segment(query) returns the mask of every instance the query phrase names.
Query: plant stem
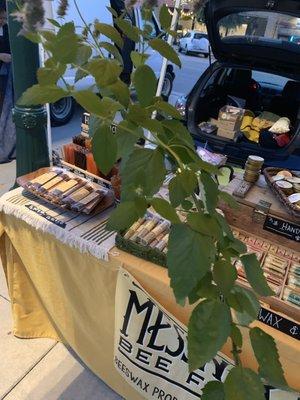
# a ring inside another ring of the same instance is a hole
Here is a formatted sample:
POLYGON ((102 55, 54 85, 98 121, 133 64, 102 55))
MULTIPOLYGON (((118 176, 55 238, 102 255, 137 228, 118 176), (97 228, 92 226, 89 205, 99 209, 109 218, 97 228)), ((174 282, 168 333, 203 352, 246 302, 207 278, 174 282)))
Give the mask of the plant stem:
POLYGON ((79 16, 87 30, 93 39, 94 42, 102 57, 105 58, 101 48, 98 43, 91 30, 89 25, 88 25, 83 17, 83 16, 79 8, 76 0, 73 0, 74 4, 79 16))
POLYGON ((199 201, 195 193, 193 193, 192 196, 195 206, 196 207, 198 212, 202 212, 202 209, 200 205, 199 206, 199 201))
POLYGON ((232 352, 233 356, 236 366, 237 366, 241 365, 241 361, 240 359, 238 347, 236 345, 233 341, 232 339, 232 349, 231 354, 232 352))

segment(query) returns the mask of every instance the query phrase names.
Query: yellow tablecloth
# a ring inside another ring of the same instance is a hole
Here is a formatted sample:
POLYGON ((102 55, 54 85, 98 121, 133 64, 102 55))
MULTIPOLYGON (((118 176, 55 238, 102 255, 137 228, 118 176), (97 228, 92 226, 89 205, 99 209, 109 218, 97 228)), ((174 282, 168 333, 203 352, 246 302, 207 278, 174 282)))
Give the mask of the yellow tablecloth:
MULTIPOLYGON (((176 305, 172 292, 169 287, 169 280, 165 269, 122 252, 112 253, 109 262, 102 261, 59 242, 54 236, 40 232, 14 217, 1 213, 0 218, 0 253, 7 279, 14 322, 13 333, 20 338, 36 338, 44 337, 56 339, 68 344, 95 373, 124 398, 130 400, 142 400, 141 396, 124 381, 113 367, 114 308, 117 273, 120 266, 128 270, 153 297, 184 324, 189 320, 190 308, 182 308, 176 305)), ((257 322, 256 324, 275 336, 288 383, 299 392, 300 386, 299 378, 300 360, 299 342, 271 328, 257 322)), ((256 366, 247 334, 245 332, 243 359, 248 366, 256 366)), ((223 352, 230 356, 229 347, 225 346, 223 352)))

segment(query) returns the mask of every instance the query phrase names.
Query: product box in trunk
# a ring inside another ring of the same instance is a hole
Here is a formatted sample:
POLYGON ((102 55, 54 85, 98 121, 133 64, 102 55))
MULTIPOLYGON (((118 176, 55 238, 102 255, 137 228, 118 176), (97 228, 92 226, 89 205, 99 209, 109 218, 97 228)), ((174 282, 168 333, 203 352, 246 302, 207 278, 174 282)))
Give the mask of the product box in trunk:
MULTIPOLYGON (((263 306, 293 320, 299 327, 300 317, 300 224, 287 210, 268 187, 262 188, 254 185, 244 198, 235 197, 239 204, 239 209, 232 209, 224 203, 220 205, 236 237, 246 244, 249 252, 256 253, 270 287, 274 290, 275 296, 261 299, 263 306)), ((236 176, 223 190, 232 194, 242 181, 242 176, 236 176)), ((239 273, 239 283, 245 287, 249 287, 241 264, 238 269, 239 273)), ((297 339, 300 334, 300 327, 297 339)))
POLYGON ((244 109, 226 105, 220 109, 218 117, 218 126, 221 128, 235 132, 239 130, 241 126, 243 117, 245 113, 244 109))

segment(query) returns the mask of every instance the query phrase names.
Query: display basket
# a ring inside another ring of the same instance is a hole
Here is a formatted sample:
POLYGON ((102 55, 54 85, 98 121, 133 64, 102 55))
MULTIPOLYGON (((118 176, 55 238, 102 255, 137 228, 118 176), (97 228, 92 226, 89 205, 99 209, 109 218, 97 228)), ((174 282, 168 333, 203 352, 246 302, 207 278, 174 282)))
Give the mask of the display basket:
POLYGON ((265 177, 267 183, 273 192, 289 213, 290 214, 298 221, 300 221, 300 209, 294 204, 290 203, 286 194, 279 188, 277 186, 272 180, 273 176, 277 175, 278 172, 282 171, 282 168, 279 168, 269 167, 264 169, 263 173, 265 177))
POLYGON ((117 248, 147 261, 149 261, 159 265, 166 268, 167 263, 167 259, 165 254, 158 250, 154 249, 149 246, 139 244, 127 239, 125 239, 121 233, 117 233, 115 244, 117 248))

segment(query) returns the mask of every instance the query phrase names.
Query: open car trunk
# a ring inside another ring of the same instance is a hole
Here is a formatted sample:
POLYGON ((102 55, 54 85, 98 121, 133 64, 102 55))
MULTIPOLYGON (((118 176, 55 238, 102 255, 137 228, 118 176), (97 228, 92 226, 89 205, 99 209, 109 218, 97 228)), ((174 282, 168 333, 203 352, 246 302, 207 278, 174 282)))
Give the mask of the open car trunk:
POLYGON ((230 160, 241 165, 249 154, 257 154, 268 160, 284 160, 298 148, 300 148, 300 82, 280 76, 237 66, 226 66, 216 63, 214 67, 206 72, 207 77, 202 77, 189 96, 187 108, 188 127, 195 139, 208 144, 212 150, 228 155, 230 160), (272 133, 267 130, 282 117, 288 118, 290 122, 289 141, 280 147, 274 142, 272 133), (229 110, 237 114, 230 120, 226 114, 229 110))
POLYGON ((258 154, 265 158, 273 161, 288 158, 300 145, 299 127, 300 117, 300 47, 297 39, 300 35, 300 0, 209 0, 205 8, 205 18, 211 47, 217 62, 211 66, 199 80, 189 96, 186 107, 188 128, 195 138, 208 144, 212 149, 228 155, 231 160, 243 163, 248 154, 258 154), (274 135, 273 126, 282 117, 289 118, 288 137, 274 135), (254 71, 274 77, 273 81, 255 78, 254 71), (228 106, 237 106, 237 110, 228 108, 228 106), (249 133, 244 127, 250 125, 249 133), (244 119, 250 115, 252 119, 244 119), (209 121, 210 125, 202 124, 209 121))

